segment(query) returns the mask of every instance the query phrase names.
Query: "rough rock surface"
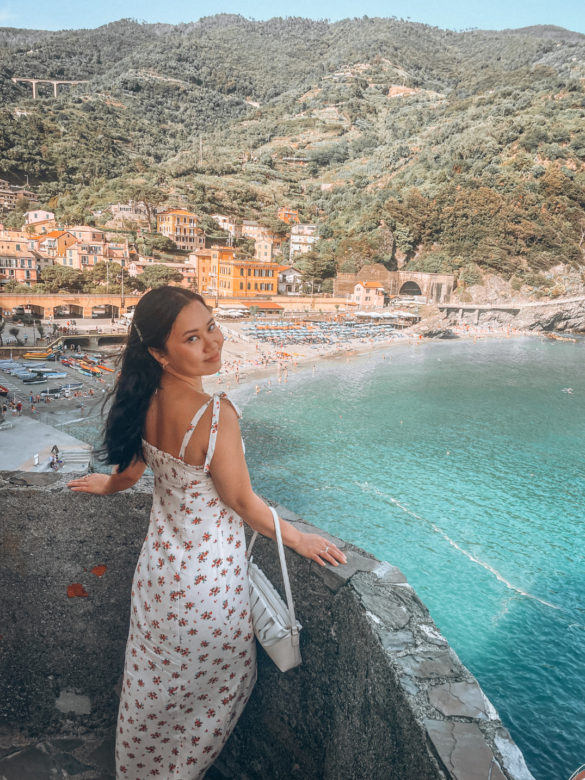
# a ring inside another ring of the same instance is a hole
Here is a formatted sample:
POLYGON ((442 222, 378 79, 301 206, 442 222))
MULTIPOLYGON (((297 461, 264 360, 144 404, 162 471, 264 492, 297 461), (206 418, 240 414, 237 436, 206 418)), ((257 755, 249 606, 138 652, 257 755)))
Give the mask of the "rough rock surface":
MULTIPOLYGON (((357 778, 415 780, 461 779, 528 780, 532 775, 476 681, 438 631, 425 606, 397 568, 337 539, 346 552, 348 564, 334 568, 319 566, 287 550, 288 567, 297 613, 303 627, 301 634, 303 665, 282 675, 262 650, 259 654, 259 679, 248 706, 210 776, 236 780, 285 779, 353 780, 357 778)), ((0 715, 10 732, 0 733, 0 777, 15 778, 76 775, 82 780, 110 780, 112 744, 127 631, 131 577, 148 522, 152 484, 145 480, 126 493, 108 497, 71 493, 60 479, 40 481, 23 474, 0 473, 0 500, 3 510, 0 580, 4 613, 0 678, 0 715)), ((277 587, 282 582, 274 542, 261 538, 255 547, 255 559, 277 587)), ((280 506, 278 512, 304 530, 312 527, 280 506)))

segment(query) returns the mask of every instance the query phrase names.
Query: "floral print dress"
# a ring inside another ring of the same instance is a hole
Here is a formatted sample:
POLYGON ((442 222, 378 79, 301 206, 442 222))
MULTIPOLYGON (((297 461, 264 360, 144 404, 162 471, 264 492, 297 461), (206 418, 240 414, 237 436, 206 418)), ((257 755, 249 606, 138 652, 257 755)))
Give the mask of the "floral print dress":
POLYGON ((209 473, 218 430, 221 397, 226 394, 215 395, 199 409, 186 432, 178 459, 143 440, 144 458, 154 474, 154 495, 149 528, 135 572, 132 588, 130 625, 118 721, 116 748, 117 779, 144 780, 154 777, 193 780, 202 777, 219 754, 243 710, 256 680, 256 649, 251 621, 243 520, 220 500, 209 473), (183 460, 188 441, 210 402, 213 406, 211 430, 204 466, 187 465, 183 460))

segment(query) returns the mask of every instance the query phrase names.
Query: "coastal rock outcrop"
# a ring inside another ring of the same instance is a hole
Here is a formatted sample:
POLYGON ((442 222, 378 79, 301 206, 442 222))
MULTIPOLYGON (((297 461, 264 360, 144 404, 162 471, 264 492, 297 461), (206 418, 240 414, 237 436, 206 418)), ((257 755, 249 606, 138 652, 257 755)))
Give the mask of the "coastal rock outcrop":
POLYGON ((514 327, 527 330, 544 331, 556 331, 585 332, 585 300, 562 303, 557 307, 549 305, 536 306, 529 306, 522 308, 514 320, 514 327))
POLYGON ((433 328, 422 332, 421 334, 424 338, 435 339, 455 339, 459 337, 454 331, 449 328, 433 328))
POLYGON ((444 312, 443 328, 463 324, 482 326, 503 327, 507 326, 521 330, 540 332, 562 332, 585 333, 585 296, 562 301, 548 301, 540 303, 521 303, 489 304, 484 306, 477 304, 463 304, 446 308, 444 312))

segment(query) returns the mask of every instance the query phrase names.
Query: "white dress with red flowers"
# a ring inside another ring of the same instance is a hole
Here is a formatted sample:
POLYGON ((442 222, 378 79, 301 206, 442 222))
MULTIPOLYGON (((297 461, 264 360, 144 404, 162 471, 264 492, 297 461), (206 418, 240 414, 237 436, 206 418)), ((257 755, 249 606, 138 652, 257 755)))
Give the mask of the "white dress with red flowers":
POLYGON ((153 777, 192 780, 202 777, 218 756, 244 708, 256 679, 255 641, 251 621, 243 520, 219 499, 209 471, 218 429, 221 395, 214 395, 195 415, 185 435, 178 459, 143 440, 144 458, 154 474, 154 495, 149 528, 138 562, 132 586, 131 616, 119 713, 116 746, 117 779, 146 780, 153 777), (214 404, 207 456, 203 466, 188 465, 183 460, 188 441, 209 403, 214 404))

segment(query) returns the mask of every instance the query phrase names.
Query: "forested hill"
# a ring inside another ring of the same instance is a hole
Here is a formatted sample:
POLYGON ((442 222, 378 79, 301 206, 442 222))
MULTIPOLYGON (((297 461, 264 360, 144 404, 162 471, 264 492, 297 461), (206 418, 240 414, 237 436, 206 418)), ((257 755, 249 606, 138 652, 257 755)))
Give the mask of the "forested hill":
POLYGON ((318 264, 324 275, 374 260, 428 270, 454 270, 462 282, 474 283, 486 270, 556 295, 562 293, 563 279, 580 275, 585 245, 585 36, 555 27, 533 27, 520 30, 454 32, 399 20, 362 18, 332 23, 293 18, 256 22, 228 14, 181 25, 150 25, 124 20, 97 29, 53 32, 0 29, 0 176, 18 184, 28 179, 63 219, 86 220, 92 211, 141 191, 210 214, 218 210, 271 221, 278 203, 298 207, 305 220, 319 223, 318 264), (12 76, 87 81, 77 87, 61 87, 55 100, 50 86, 39 86, 40 99, 33 102, 30 85, 12 83, 12 76))

